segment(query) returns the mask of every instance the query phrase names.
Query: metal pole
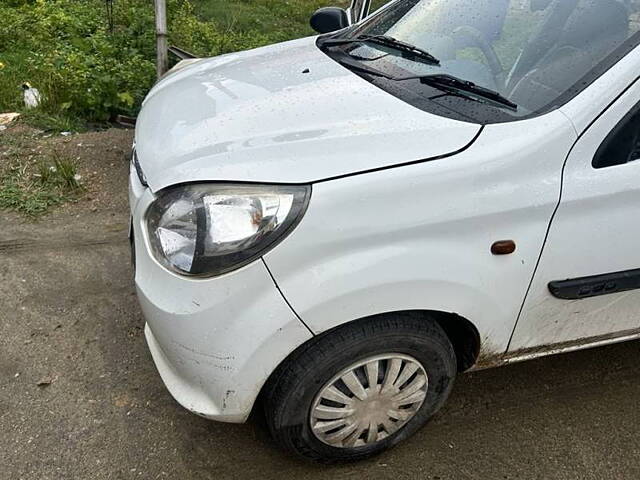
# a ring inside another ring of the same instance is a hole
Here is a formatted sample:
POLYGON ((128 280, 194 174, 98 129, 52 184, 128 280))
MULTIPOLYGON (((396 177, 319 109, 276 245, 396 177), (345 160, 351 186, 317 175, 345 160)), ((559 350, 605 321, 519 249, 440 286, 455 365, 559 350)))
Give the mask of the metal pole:
POLYGON ((167 38, 168 34, 167 27, 166 0, 155 0, 156 31, 157 43, 157 74, 158 78, 162 77, 168 69, 168 42, 167 38))

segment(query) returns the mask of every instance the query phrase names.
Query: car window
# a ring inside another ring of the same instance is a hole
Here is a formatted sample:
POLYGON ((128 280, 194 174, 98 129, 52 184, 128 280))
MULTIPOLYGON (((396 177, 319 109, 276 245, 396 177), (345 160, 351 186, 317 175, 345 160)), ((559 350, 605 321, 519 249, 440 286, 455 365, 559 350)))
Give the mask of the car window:
POLYGON ((494 42, 493 46, 498 56, 505 71, 511 72, 527 41, 539 29, 545 15, 544 10, 540 10, 532 9, 528 2, 510 2, 506 12, 504 23, 501 34, 494 42))
MULTIPOLYGON (((343 45, 343 50, 368 66, 393 76, 407 77, 445 73, 495 91, 518 106, 517 112, 496 115, 496 123, 542 114, 565 103, 591 83, 640 42, 640 0, 398 0, 394 4, 371 15, 368 19, 347 32, 347 36, 370 35, 386 35, 426 50, 441 61, 438 65, 413 61, 405 55, 390 55, 383 47, 365 43, 343 45)), ((438 97, 418 82, 403 82, 400 89, 390 84, 388 91, 405 96, 415 103, 417 97, 439 98, 438 102, 457 107, 462 103, 458 100, 438 97)), ((492 123, 485 112, 479 112, 484 123, 492 123)), ((385 88, 384 81, 374 81, 378 86, 385 88)))
POLYGON ((640 103, 634 107, 612 131, 607 137, 596 153, 592 163, 593 167, 597 169, 621 165, 638 160, 640 160, 640 103))

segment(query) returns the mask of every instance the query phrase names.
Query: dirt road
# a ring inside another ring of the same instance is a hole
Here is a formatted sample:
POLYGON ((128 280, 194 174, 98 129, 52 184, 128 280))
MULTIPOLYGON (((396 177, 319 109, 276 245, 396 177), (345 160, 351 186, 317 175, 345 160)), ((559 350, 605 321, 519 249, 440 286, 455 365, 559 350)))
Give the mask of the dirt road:
POLYGON ((250 478, 273 479, 367 478, 386 479, 640 479, 640 382, 639 373, 640 343, 634 342, 460 376, 448 406, 412 440, 380 457, 360 464, 328 468, 307 464, 286 456, 272 446, 262 428, 254 422, 244 425, 215 424, 187 413, 171 399, 156 372, 142 335, 143 321, 134 294, 129 263, 126 198, 127 161, 123 158, 131 140, 129 131, 73 136, 68 145, 99 145, 91 148, 77 147, 82 163, 81 172, 95 182, 85 200, 62 208, 34 224, 18 216, 0 212, 0 479, 205 479, 250 478))

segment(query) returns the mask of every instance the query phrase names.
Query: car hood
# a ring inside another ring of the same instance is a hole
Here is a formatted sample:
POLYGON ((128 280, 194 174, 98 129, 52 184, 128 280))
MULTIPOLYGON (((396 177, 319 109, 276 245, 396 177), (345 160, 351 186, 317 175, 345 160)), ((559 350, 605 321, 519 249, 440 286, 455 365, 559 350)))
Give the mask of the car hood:
POLYGON ((201 61, 169 75, 153 88, 144 103, 136 127, 136 147, 140 164, 153 191, 178 183, 200 181, 226 181, 280 183, 308 183, 450 154, 468 146, 479 132, 481 126, 436 116, 413 107, 376 87, 331 59, 318 49, 312 37, 201 61))

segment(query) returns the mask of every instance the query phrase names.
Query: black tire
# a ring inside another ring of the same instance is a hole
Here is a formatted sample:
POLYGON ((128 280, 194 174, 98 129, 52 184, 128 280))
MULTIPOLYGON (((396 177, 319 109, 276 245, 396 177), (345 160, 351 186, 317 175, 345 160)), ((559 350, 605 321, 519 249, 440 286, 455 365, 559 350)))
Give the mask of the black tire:
POLYGON ((396 314, 375 316, 337 328, 315 338, 295 351, 273 374, 265 387, 263 398, 266 422, 273 437, 282 447, 295 454, 322 463, 336 463, 360 460, 377 454, 392 447, 415 433, 439 410, 449 396, 457 370, 455 352, 448 338, 436 321, 423 314, 409 312, 396 314), (320 441, 311 430, 310 417, 312 403, 322 387, 341 371, 354 363, 372 356, 398 352, 413 357, 423 366, 429 381, 426 396, 422 405, 414 417, 398 431, 373 445, 348 448, 333 447, 320 441))

